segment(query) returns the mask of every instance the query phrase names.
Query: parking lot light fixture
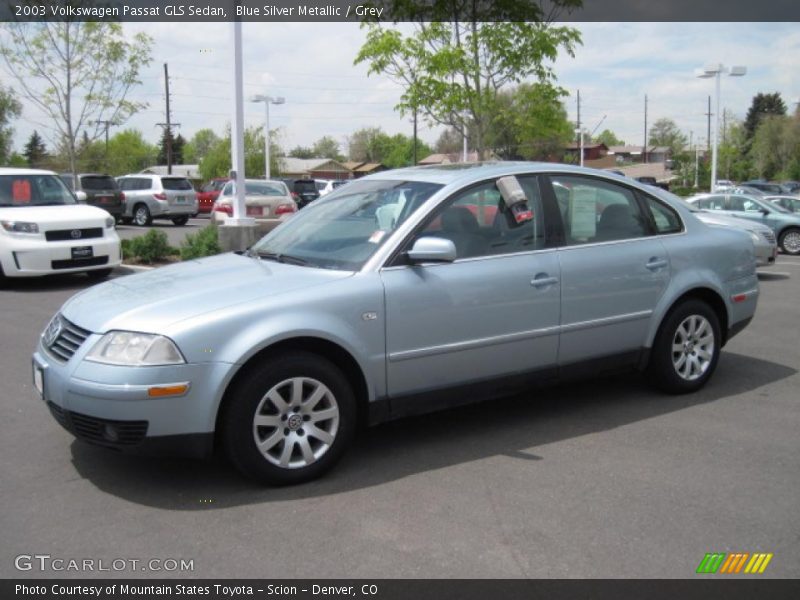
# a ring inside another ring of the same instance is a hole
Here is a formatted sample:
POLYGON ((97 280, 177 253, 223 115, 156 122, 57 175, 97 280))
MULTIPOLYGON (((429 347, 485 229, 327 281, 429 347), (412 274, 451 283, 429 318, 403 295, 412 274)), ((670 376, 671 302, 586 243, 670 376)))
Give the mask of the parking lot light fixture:
POLYGON ((702 78, 715 78, 715 87, 716 105, 712 146, 712 169, 710 187, 710 193, 715 191, 717 179, 717 164, 719 135, 720 91, 721 74, 726 73, 730 76, 739 77, 746 75, 748 69, 744 66, 733 66, 728 68, 719 63, 714 64, 707 64, 703 68, 695 70, 695 76, 702 78))
POLYGON ((252 97, 251 102, 264 102, 265 108, 265 179, 270 179, 270 159, 269 136, 269 104, 279 105, 285 103, 285 97, 273 97, 266 95, 260 94, 252 97))

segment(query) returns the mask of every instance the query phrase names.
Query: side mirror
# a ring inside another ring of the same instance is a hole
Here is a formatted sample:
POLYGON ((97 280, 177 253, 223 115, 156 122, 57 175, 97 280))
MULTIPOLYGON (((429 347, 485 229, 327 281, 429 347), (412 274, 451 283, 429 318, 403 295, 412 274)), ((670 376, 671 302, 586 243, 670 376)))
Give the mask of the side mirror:
POLYGON ((760 211, 764 217, 770 214, 770 212, 769 210, 765 208, 761 208, 760 211))
POLYGON ((83 191, 77 191, 76 194, 77 200, 81 203, 86 203, 87 199, 87 194, 83 191))
POLYGON ((454 262, 457 256, 457 251, 455 245, 452 240, 436 237, 423 237, 416 240, 413 246, 407 253, 409 260, 414 264, 425 262, 454 262))

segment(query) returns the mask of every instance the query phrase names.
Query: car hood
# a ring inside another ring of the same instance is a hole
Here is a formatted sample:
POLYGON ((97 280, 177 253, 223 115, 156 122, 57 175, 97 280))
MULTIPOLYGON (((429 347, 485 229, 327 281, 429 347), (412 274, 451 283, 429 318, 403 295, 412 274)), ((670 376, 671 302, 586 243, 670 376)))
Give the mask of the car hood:
MULTIPOLYGON (((7 220, 33 222, 40 224, 53 225, 62 225, 66 227, 77 226, 82 222, 99 222, 101 227, 109 216, 108 212, 93 206, 78 204, 72 205, 45 206, 15 207, 0 207, 0 219, 7 220)), ((53 228, 47 226, 48 230, 53 228)))
POLYGON ((171 325, 180 321, 259 299, 321 285, 351 276, 350 272, 326 270, 290 265, 232 254, 224 254, 216 256, 173 265, 134 275, 122 277, 90 288, 71 298, 63 307, 62 314, 78 326, 99 333, 115 329, 162 333, 171 325))
POLYGON ((738 229, 751 231, 766 230, 771 230, 768 226, 752 221, 718 213, 706 212, 693 213, 703 222, 710 225, 729 227, 738 229))

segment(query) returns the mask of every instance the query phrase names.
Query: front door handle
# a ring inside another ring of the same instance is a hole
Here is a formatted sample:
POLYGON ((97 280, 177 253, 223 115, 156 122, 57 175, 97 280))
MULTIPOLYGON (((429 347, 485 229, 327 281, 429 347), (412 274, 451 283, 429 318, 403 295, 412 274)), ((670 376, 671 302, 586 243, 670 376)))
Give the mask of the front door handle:
POLYGON ((661 259, 654 257, 645 264, 646 268, 652 271, 655 271, 664 267, 668 266, 668 261, 665 259, 661 259))
POLYGON ((558 278, 553 276, 549 276, 545 273, 539 273, 535 278, 530 281, 531 285, 536 288, 540 288, 544 287, 558 283, 558 278))

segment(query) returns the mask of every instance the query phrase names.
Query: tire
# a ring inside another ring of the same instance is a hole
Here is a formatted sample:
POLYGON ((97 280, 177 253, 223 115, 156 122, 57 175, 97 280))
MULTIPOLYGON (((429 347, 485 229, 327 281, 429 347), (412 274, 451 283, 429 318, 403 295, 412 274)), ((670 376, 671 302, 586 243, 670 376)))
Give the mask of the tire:
POLYGON ((152 217, 150 213, 149 209, 146 204, 140 203, 134 207, 133 212, 133 222, 138 226, 142 227, 151 225, 152 221, 152 217))
POLYGON ((355 434, 357 412, 355 398, 350 383, 336 366, 320 356, 305 352, 292 352, 268 360, 252 369, 228 393, 221 426, 222 440, 231 461, 243 474, 262 483, 277 485, 295 484, 315 479, 327 471, 340 459, 355 434))
POLYGON ((183 216, 181 217, 176 217, 171 219, 174 225, 177 226, 184 226, 188 222, 189 218, 188 216, 183 216))
POLYGON ((784 253, 791 255, 796 255, 800 254, 800 229, 796 228, 789 228, 782 232, 779 239, 779 246, 784 253))
POLYGON ((655 387, 672 394, 681 394, 693 392, 703 387, 712 375, 718 362, 722 340, 718 317, 712 308, 702 300, 690 299, 673 308, 663 321, 656 336, 647 372, 648 378, 655 387))
POLYGON ((99 269, 85 272, 90 280, 94 281, 98 281, 102 280, 106 278, 111 274, 112 270, 113 269, 109 268, 105 269, 99 269))

